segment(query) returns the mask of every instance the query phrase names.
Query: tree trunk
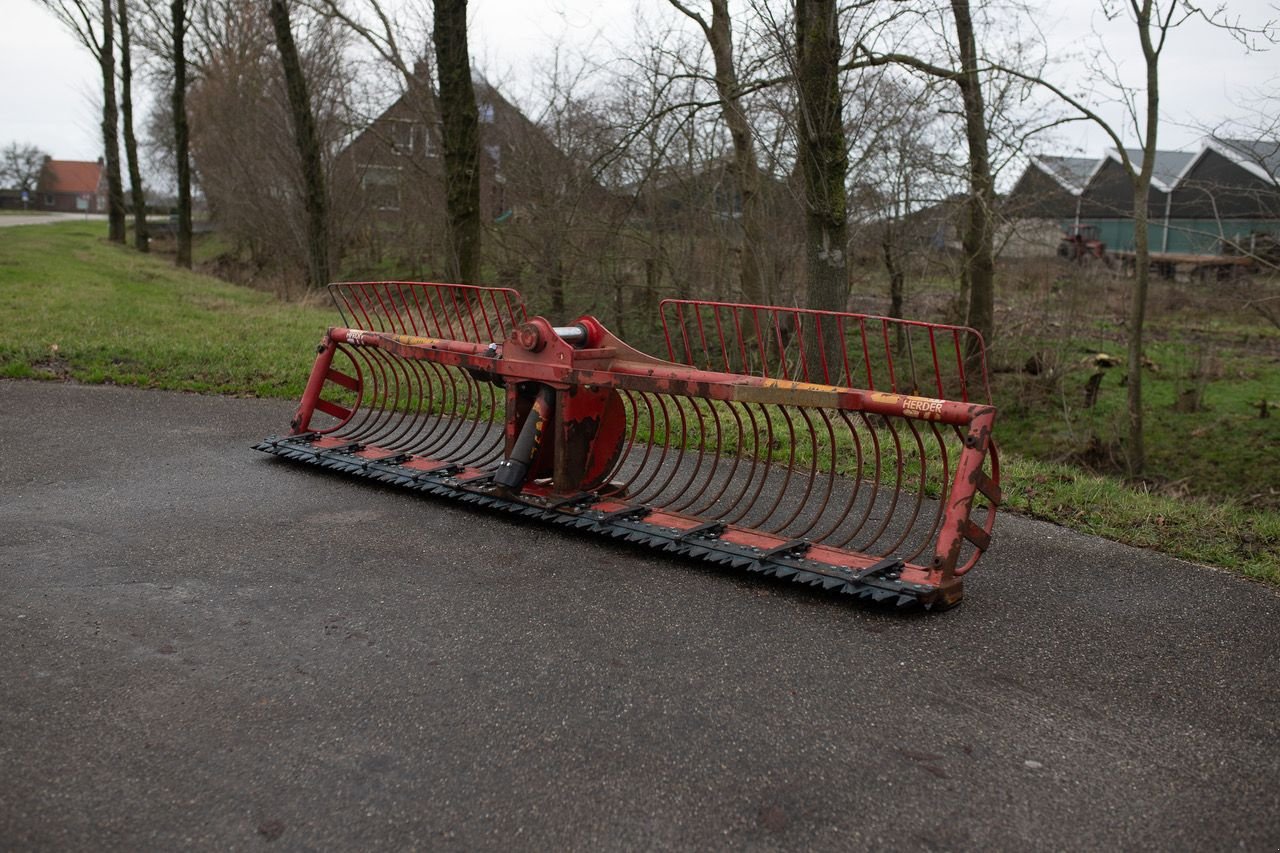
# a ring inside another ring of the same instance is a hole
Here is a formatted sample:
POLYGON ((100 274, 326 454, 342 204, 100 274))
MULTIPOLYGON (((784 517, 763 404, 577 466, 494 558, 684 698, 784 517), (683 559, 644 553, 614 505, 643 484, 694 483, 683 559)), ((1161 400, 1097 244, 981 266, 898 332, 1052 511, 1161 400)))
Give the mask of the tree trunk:
POLYGON ((740 280, 743 300, 750 303, 770 304, 772 289, 764 274, 766 263, 764 249, 768 242, 767 225, 761 188, 761 179, 754 146, 754 133, 743 108, 733 53, 733 36, 727 0, 711 0, 712 21, 704 30, 713 54, 715 65, 715 82, 725 123, 730 132, 734 153, 732 171, 741 200, 743 241, 740 263, 740 280))
POLYGON ((1127 370, 1128 444, 1126 456, 1126 470, 1130 478, 1140 477, 1145 468, 1145 456, 1142 393, 1142 374, 1144 350, 1143 331, 1150 273, 1148 227, 1149 180, 1145 183, 1139 181, 1134 190, 1134 221, 1135 275, 1130 307, 1127 370))
MULTIPOLYGON (((881 244, 882 254, 889 281, 890 304, 888 316, 895 319, 902 319, 905 291, 905 275, 899 256, 898 239, 892 227, 886 227, 881 244)), ((895 346, 899 355, 903 354, 905 343, 902 325, 895 325, 896 337, 895 346)))
MULTIPOLYGON (((1149 192, 1158 145, 1159 91, 1158 65, 1160 49, 1151 40, 1152 0, 1142 0, 1141 6, 1135 6, 1137 26, 1146 64, 1146 131, 1143 142, 1143 163, 1137 175, 1130 174, 1133 179, 1135 275, 1130 307, 1127 369, 1128 446, 1126 456, 1127 475, 1131 478, 1139 478, 1145 472, 1145 450, 1142 391, 1142 373, 1144 352, 1143 337, 1150 272, 1149 229, 1149 192)), ((1162 28, 1160 40, 1162 46, 1165 32, 1162 28)))
POLYGON ((133 208, 135 235, 135 248, 146 253, 149 249, 149 233, 147 225, 145 196, 138 162, 136 138, 134 132, 132 105, 132 64, 127 0, 117 0, 117 8, 121 53, 121 108, 126 158, 130 181, 131 201, 133 208))
MULTIPOLYGON (((848 163, 842 119, 842 100, 839 85, 840 44, 835 0, 796 0, 796 13, 799 165, 803 179, 806 207, 806 230, 807 308, 832 311, 844 311, 848 291, 847 248, 847 207, 846 184, 848 163)), ((810 379, 822 382, 824 375, 821 365, 837 363, 839 341, 833 324, 822 323, 817 334, 806 335, 810 379), (824 346, 818 348, 819 335, 824 346)))
POLYGON ((124 244, 126 237, 126 217, 121 170, 118 131, 119 121, 115 85, 115 67, 112 0, 102 0, 102 43, 99 58, 102 77, 104 102, 101 128, 103 133, 105 166, 108 188, 108 205, 109 241, 124 244))
MULTIPOLYGON (((995 190, 990 164, 984 100, 978 68, 977 49, 968 0, 951 0, 961 64, 956 80, 962 96, 965 116, 965 130, 969 156, 969 193, 962 241, 964 256, 962 288, 966 306, 966 324, 976 330, 988 341, 992 338, 994 322, 994 244, 995 190)), ((981 364, 972 364, 978 357, 977 341, 970 338, 970 369, 981 369, 981 364)))
POLYGON ((172 95, 178 199, 177 247, 176 264, 187 269, 192 268, 192 208, 189 149, 189 124, 185 104, 186 86, 185 29, 185 0, 172 0, 170 9, 173 28, 174 87, 172 95))
POLYGON ((449 225, 453 271, 458 282, 472 284, 479 280, 480 243, 479 121, 467 43, 467 0, 436 0, 434 9, 433 40, 436 53, 446 181, 446 206, 449 225))
POLYGON ((309 97, 306 78, 292 33, 289 11, 285 0, 271 0, 269 12, 284 73, 296 146, 300 157, 307 225, 308 289, 319 289, 330 282, 330 250, 328 234, 328 203, 322 151, 309 97))

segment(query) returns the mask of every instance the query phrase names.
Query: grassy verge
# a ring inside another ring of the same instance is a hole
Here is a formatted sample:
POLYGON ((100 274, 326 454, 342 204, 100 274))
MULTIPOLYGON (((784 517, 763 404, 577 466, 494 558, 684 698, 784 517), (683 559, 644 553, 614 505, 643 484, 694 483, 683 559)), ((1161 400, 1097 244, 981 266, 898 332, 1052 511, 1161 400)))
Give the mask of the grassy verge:
MULTIPOLYGON (((163 258, 145 256, 104 242, 102 223, 70 223, 0 229, 0 307, 11 320, 0 328, 0 377, 35 379, 61 379, 209 393, 295 398, 301 393, 321 331, 337 317, 324 300, 301 305, 282 302, 266 294, 175 269, 163 258)), ((1247 508, 1234 501, 1174 497, 1130 489, 1117 480, 1009 453, 1001 462, 1007 509, 1100 536, 1231 569, 1252 578, 1280 585, 1280 511, 1247 508)), ((1012 418, 1003 427, 1018 426, 1012 418)))
POLYGON ((314 306, 290 305, 258 292, 173 268, 164 261, 104 243, 102 223, 70 223, 0 229, 0 312, 11 319, 0 333, 0 376, 12 378, 48 378, 211 393, 290 397, 300 395, 319 336, 336 315, 319 299, 314 306))

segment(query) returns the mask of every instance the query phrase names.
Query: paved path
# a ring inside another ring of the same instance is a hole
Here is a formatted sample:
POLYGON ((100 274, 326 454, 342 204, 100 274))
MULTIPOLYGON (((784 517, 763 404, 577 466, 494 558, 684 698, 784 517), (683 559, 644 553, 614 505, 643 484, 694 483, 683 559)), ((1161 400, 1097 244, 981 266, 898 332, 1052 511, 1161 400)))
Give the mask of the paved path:
POLYGON ((947 614, 901 617, 795 588, 343 479, 250 452, 247 445, 287 424, 287 403, 0 381, 0 848, 156 850, 256 848, 348 850, 921 849, 1276 849, 1280 844, 1280 594, 1222 573, 1006 515, 997 525, 996 546, 968 581, 966 603, 947 614))
POLYGON ((9 227, 22 225, 43 224, 70 221, 95 221, 106 222, 108 217, 104 214, 93 214, 58 212, 34 212, 30 213, 5 213, 0 216, 0 227, 9 227))

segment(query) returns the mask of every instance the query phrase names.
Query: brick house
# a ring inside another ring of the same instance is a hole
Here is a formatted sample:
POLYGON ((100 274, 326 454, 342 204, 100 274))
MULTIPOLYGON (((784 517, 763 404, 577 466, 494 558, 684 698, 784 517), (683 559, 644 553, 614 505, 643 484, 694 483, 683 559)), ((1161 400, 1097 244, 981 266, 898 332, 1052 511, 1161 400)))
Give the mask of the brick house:
MULTIPOLYGON (((562 150, 542 129, 482 78, 474 79, 480 135, 479 163, 481 219, 485 226, 486 257, 501 284, 541 281, 553 292, 570 273, 570 256, 583 252, 568 245, 583 243, 612 200, 572 150, 562 150)), ((443 151, 436 99, 425 64, 419 63, 410 87, 357 134, 339 154, 335 165, 339 180, 357 194, 364 225, 354 236, 353 244, 376 260, 391 251, 407 274, 446 275, 448 252, 443 151)))
POLYGON ((34 195, 29 204, 30 210, 90 213, 105 213, 107 209, 107 192, 104 161, 101 157, 96 161, 75 161, 47 158, 41 172, 34 195))
MULTIPOLYGON (((439 123, 434 92, 430 91, 426 67, 420 62, 415 68, 415 82, 384 111, 358 132, 339 156, 340 167, 357 182, 368 209, 387 219, 442 213, 444 172, 439 123)), ((548 166, 563 167, 564 155, 557 151, 538 127, 483 80, 474 81, 481 135, 480 170, 482 215, 491 222, 512 217, 515 200, 510 197, 508 170, 503 167, 515 158, 526 164, 531 158, 548 166)))

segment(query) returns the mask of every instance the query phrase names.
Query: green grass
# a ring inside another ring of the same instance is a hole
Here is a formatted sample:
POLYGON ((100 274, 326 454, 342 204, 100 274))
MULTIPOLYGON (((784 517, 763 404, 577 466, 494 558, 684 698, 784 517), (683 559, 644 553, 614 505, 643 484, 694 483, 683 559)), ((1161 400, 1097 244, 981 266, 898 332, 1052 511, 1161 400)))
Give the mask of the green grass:
MULTIPOLYGON (((1280 495, 1268 492, 1276 486, 1275 455, 1280 442, 1280 416, 1260 417, 1259 404, 1266 399, 1272 407, 1280 396, 1280 359, 1244 356, 1215 348, 1217 355, 1205 356, 1202 346, 1173 340, 1154 343, 1147 349, 1154 366, 1144 371, 1143 384, 1147 470, 1168 486, 1202 496, 1216 495, 1277 505, 1280 495), (1201 401, 1197 411, 1179 411, 1174 404, 1182 396, 1198 394, 1201 401)), ((1084 407, 1084 388, 1091 375, 1100 370, 1084 362, 1088 353, 1104 352, 1124 358, 1118 342, 1092 338, 1074 339, 1059 376, 1047 381, 1030 377, 1001 377, 996 394, 1006 446, 1019 453, 1038 458, 1080 459, 1103 469, 1122 469, 1127 426, 1124 366, 1103 369, 1095 407, 1084 407)))
POLYGON ((337 315, 326 306, 304 307, 283 303, 266 294, 176 269, 165 261, 105 243, 101 223, 72 223, 0 229, 0 312, 11 320, 0 334, 0 376, 15 378, 49 378, 198 392, 287 398, 300 395, 319 337, 337 315))
MULTIPOLYGON (((9 320, 0 331, 0 377, 65 380, 211 393, 292 399, 300 395, 321 333, 338 318, 325 299, 299 305, 209 277, 176 270, 168 258, 142 255, 104 242, 102 223, 73 222, 0 229, 0 306, 9 320)), ((1127 487, 1115 479, 1029 458, 1045 432, 1058 428, 1033 406, 1010 405, 996 432, 1005 447, 1023 451, 1003 454, 1001 470, 1007 509, 1104 537, 1235 570, 1245 576, 1280 585, 1280 511, 1245 507, 1236 500, 1171 496, 1127 487)), ((1223 441, 1214 430, 1250 418, 1246 404, 1261 390, 1276 388, 1276 365, 1222 357, 1215 374, 1245 379, 1206 388, 1208 411, 1195 418, 1170 411, 1173 396, 1195 366, 1173 341, 1153 348, 1161 377, 1151 382, 1153 437, 1165 430, 1193 438, 1199 429, 1210 450, 1225 459, 1238 452, 1238 440, 1223 441)), ((1124 398, 1114 379, 1108 377, 1101 406, 1074 420, 1072 430, 1100 429, 1112 423, 1124 398)), ((1280 418, 1264 419, 1260 423, 1260 453, 1247 464, 1258 465, 1275 446, 1273 427, 1280 418)), ((1116 349, 1109 337, 1101 336, 1080 346, 1116 349)), ((1173 442, 1152 439, 1156 455, 1173 442)))
POLYGON ((1130 488, 1113 478, 1088 473, 1078 468, 1006 454, 1001 458, 1001 479, 1006 499, 1002 508, 1119 542, 1165 552, 1185 559, 1235 570, 1243 576, 1280 585, 1280 512, 1248 508, 1231 499, 1210 500, 1170 496, 1130 488))

